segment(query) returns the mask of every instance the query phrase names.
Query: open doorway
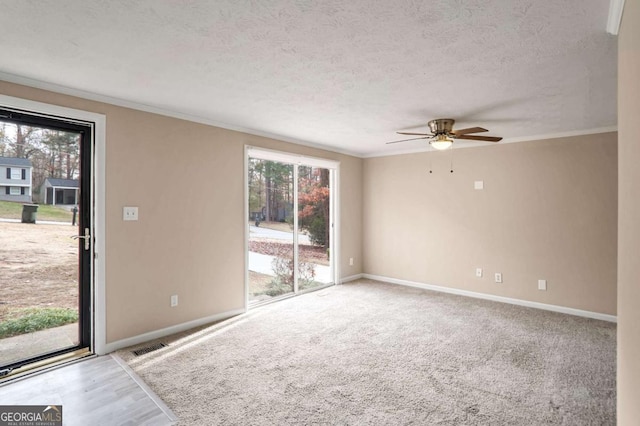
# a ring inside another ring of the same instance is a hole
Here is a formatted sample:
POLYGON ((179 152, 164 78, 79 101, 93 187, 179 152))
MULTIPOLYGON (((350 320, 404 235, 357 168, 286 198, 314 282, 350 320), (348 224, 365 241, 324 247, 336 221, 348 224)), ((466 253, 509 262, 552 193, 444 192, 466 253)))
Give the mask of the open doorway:
POLYGON ((336 242, 335 224, 336 199, 335 192, 338 166, 337 162, 291 155, 257 148, 247 148, 247 299, 250 306, 324 287, 336 283, 335 252, 336 242))
POLYGON ((70 353, 90 352, 92 336, 92 220, 93 216, 91 172, 93 153, 94 124, 7 108, 0 108, 0 377, 70 353))

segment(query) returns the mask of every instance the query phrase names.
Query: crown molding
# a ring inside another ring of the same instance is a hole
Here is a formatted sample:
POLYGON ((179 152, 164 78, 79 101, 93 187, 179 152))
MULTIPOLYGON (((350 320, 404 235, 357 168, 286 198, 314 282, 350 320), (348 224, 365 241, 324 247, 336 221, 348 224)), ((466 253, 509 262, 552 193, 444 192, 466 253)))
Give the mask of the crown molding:
MULTIPOLYGON (((608 126, 589 129, 554 133, 518 137, 506 138, 501 141, 499 145, 510 143, 515 143, 551 139, 590 135, 604 133, 617 132, 617 126, 608 126)), ((427 144, 425 147, 389 152, 373 152, 360 156, 363 158, 385 157, 426 152, 437 152, 434 150, 430 150, 427 144)), ((497 146, 493 143, 480 143, 464 145, 459 145, 454 142, 455 149, 477 148, 487 146, 497 146)))
POLYGON ((537 140, 542 140, 581 136, 604 133, 617 132, 618 128, 615 124, 614 126, 609 126, 580 130, 569 131, 536 135, 519 137, 505 138, 501 143, 511 143, 532 141, 537 140))
POLYGON ((312 142, 302 140, 281 135, 218 121, 198 116, 122 99, 57 84, 34 79, 0 71, 0 81, 4 81, 25 86, 94 101, 141 111, 165 116, 239 132, 317 149, 357 157, 362 157, 361 153, 312 142))
MULTIPOLYGON (((267 138, 359 158, 373 158, 425 152, 429 151, 428 145, 424 147, 390 152, 386 151, 357 152, 297 139, 236 125, 220 122, 202 117, 170 110, 86 91, 3 72, 0 71, 0 81, 3 81, 94 101, 151 113, 240 132, 255 136, 267 138)), ((611 132, 617 132, 617 126, 604 127, 556 133, 509 138, 505 138, 501 144, 568 137, 611 132)), ((469 145, 457 145, 455 149, 474 148, 485 146, 494 146, 490 143, 469 145)), ((624 4, 624 0, 611 0, 611 4, 616 3, 624 4)), ((622 5, 619 12, 622 13, 622 5)))
POLYGON ((610 0, 609 11, 606 29, 607 33, 614 35, 618 35, 621 23, 625 0, 610 0))

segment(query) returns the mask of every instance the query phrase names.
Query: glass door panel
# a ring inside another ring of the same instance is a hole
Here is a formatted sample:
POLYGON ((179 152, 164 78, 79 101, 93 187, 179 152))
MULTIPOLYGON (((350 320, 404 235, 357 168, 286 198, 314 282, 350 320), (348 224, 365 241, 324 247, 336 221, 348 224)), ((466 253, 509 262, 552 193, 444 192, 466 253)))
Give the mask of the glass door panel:
POLYGON ((329 169, 304 166, 298 166, 298 173, 298 258, 298 287, 300 291, 332 283, 333 279, 330 248, 331 242, 330 178, 331 174, 329 169))
POLYGON ((294 189, 294 168, 292 164, 250 158, 248 170, 249 215, 248 268, 248 298, 250 303, 257 303, 295 292, 294 223, 293 219, 294 189))
POLYGON ((0 121, 0 372, 6 374, 29 363, 42 360, 65 352, 88 347, 90 338, 90 257, 83 241, 76 238, 90 228, 89 179, 91 127, 19 113, 1 111, 4 118, 0 121))

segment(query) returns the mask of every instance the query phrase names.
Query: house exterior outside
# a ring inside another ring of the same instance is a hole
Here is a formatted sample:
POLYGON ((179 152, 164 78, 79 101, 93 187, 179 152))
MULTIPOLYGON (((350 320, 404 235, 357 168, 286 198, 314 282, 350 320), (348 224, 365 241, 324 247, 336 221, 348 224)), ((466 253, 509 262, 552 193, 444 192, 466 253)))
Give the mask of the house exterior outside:
POLYGON ((61 205, 74 205, 78 203, 79 180, 75 179, 46 178, 40 188, 40 202, 44 204, 61 205))
POLYGON ((25 158, 5 157, 0 157, 0 200, 7 201, 32 203, 32 183, 33 169, 31 161, 25 158))

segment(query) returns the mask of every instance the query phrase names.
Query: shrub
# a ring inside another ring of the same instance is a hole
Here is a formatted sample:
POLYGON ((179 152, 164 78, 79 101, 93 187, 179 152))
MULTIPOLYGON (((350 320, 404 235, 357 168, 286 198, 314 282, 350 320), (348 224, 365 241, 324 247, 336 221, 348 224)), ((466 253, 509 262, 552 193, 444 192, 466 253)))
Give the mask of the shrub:
MULTIPOLYGON (((280 254, 272 260, 272 269, 275 274, 275 276, 268 285, 268 290, 264 293, 272 297, 288 293, 294 291, 294 264, 292 250, 288 249, 280 250, 280 254)), ((299 289, 309 288, 314 281, 315 275, 315 268, 313 264, 304 262, 299 262, 298 275, 298 281, 299 289)))

